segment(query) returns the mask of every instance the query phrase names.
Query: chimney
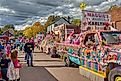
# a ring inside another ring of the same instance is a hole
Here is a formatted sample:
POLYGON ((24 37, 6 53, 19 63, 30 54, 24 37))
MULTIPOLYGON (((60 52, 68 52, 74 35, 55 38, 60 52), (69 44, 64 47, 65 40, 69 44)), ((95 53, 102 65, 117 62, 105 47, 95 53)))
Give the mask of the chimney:
POLYGON ((71 19, 69 15, 67 19, 68 20, 69 24, 71 19))

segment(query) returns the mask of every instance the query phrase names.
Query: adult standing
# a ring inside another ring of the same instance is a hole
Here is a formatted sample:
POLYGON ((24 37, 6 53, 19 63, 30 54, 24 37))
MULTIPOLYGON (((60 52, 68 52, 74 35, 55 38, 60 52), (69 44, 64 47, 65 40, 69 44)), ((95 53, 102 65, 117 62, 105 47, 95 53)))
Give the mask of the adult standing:
POLYGON ((25 42, 24 50, 26 54, 26 58, 28 66, 32 66, 33 68, 33 54, 32 53, 34 49, 34 44, 27 40, 26 44, 25 42), (29 60, 30 58, 30 62, 29 60))
MULTIPOLYGON (((35 43, 34 38, 33 36, 30 41, 34 46, 35 48, 35 43)), ((34 48, 33 51, 34 53, 34 48)))
POLYGON ((3 43, 1 44, 0 42, 0 46, 1 54, 5 54, 5 43, 3 43))
POLYGON ((10 61, 11 63, 10 59, 6 58, 6 54, 3 54, 1 60, 0 65, 1 69, 2 79, 5 79, 3 80, 8 81, 7 72, 10 61))
POLYGON ((0 42, 0 48, 1 50, 5 48, 4 47, 0 42))

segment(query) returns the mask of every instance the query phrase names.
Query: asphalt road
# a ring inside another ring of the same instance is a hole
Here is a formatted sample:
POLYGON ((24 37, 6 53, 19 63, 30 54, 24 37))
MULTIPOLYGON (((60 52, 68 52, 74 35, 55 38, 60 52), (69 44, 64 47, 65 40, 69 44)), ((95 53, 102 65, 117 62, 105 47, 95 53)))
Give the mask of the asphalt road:
POLYGON ((52 58, 48 55, 43 53, 34 53, 34 67, 27 67, 27 66, 24 60, 24 55, 22 52, 19 56, 19 60, 20 58, 22 65, 23 63, 23 66, 20 71, 21 79, 21 81, 91 81, 85 77, 83 77, 83 76, 79 74, 79 69, 75 67, 65 67, 64 64, 61 59, 56 58, 52 58))

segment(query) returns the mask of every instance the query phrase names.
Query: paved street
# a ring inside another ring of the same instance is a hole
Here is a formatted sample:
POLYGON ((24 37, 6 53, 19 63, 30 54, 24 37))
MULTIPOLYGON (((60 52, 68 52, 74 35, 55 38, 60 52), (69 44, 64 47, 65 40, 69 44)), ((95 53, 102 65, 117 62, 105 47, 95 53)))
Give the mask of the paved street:
POLYGON ((21 76, 21 81, 91 81, 89 80, 88 79, 84 77, 79 74, 79 70, 78 68, 70 67, 65 67, 64 64, 61 59, 53 58, 50 57, 50 56, 43 53, 34 53, 34 67, 27 67, 24 61, 24 54, 21 53, 19 56, 19 58, 21 61, 23 65, 23 67, 20 72, 21 76))

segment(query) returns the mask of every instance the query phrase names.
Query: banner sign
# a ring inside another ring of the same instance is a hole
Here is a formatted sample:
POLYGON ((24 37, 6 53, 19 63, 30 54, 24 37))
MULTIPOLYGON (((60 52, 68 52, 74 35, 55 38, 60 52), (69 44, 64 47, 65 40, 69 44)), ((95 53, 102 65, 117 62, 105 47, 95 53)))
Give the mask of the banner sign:
POLYGON ((110 23, 111 19, 111 16, 109 14, 101 12, 97 12, 87 11, 84 10, 82 11, 83 15, 82 24, 82 28, 85 29, 88 27, 95 27, 93 26, 100 27, 104 27, 105 25, 105 23, 110 23))

